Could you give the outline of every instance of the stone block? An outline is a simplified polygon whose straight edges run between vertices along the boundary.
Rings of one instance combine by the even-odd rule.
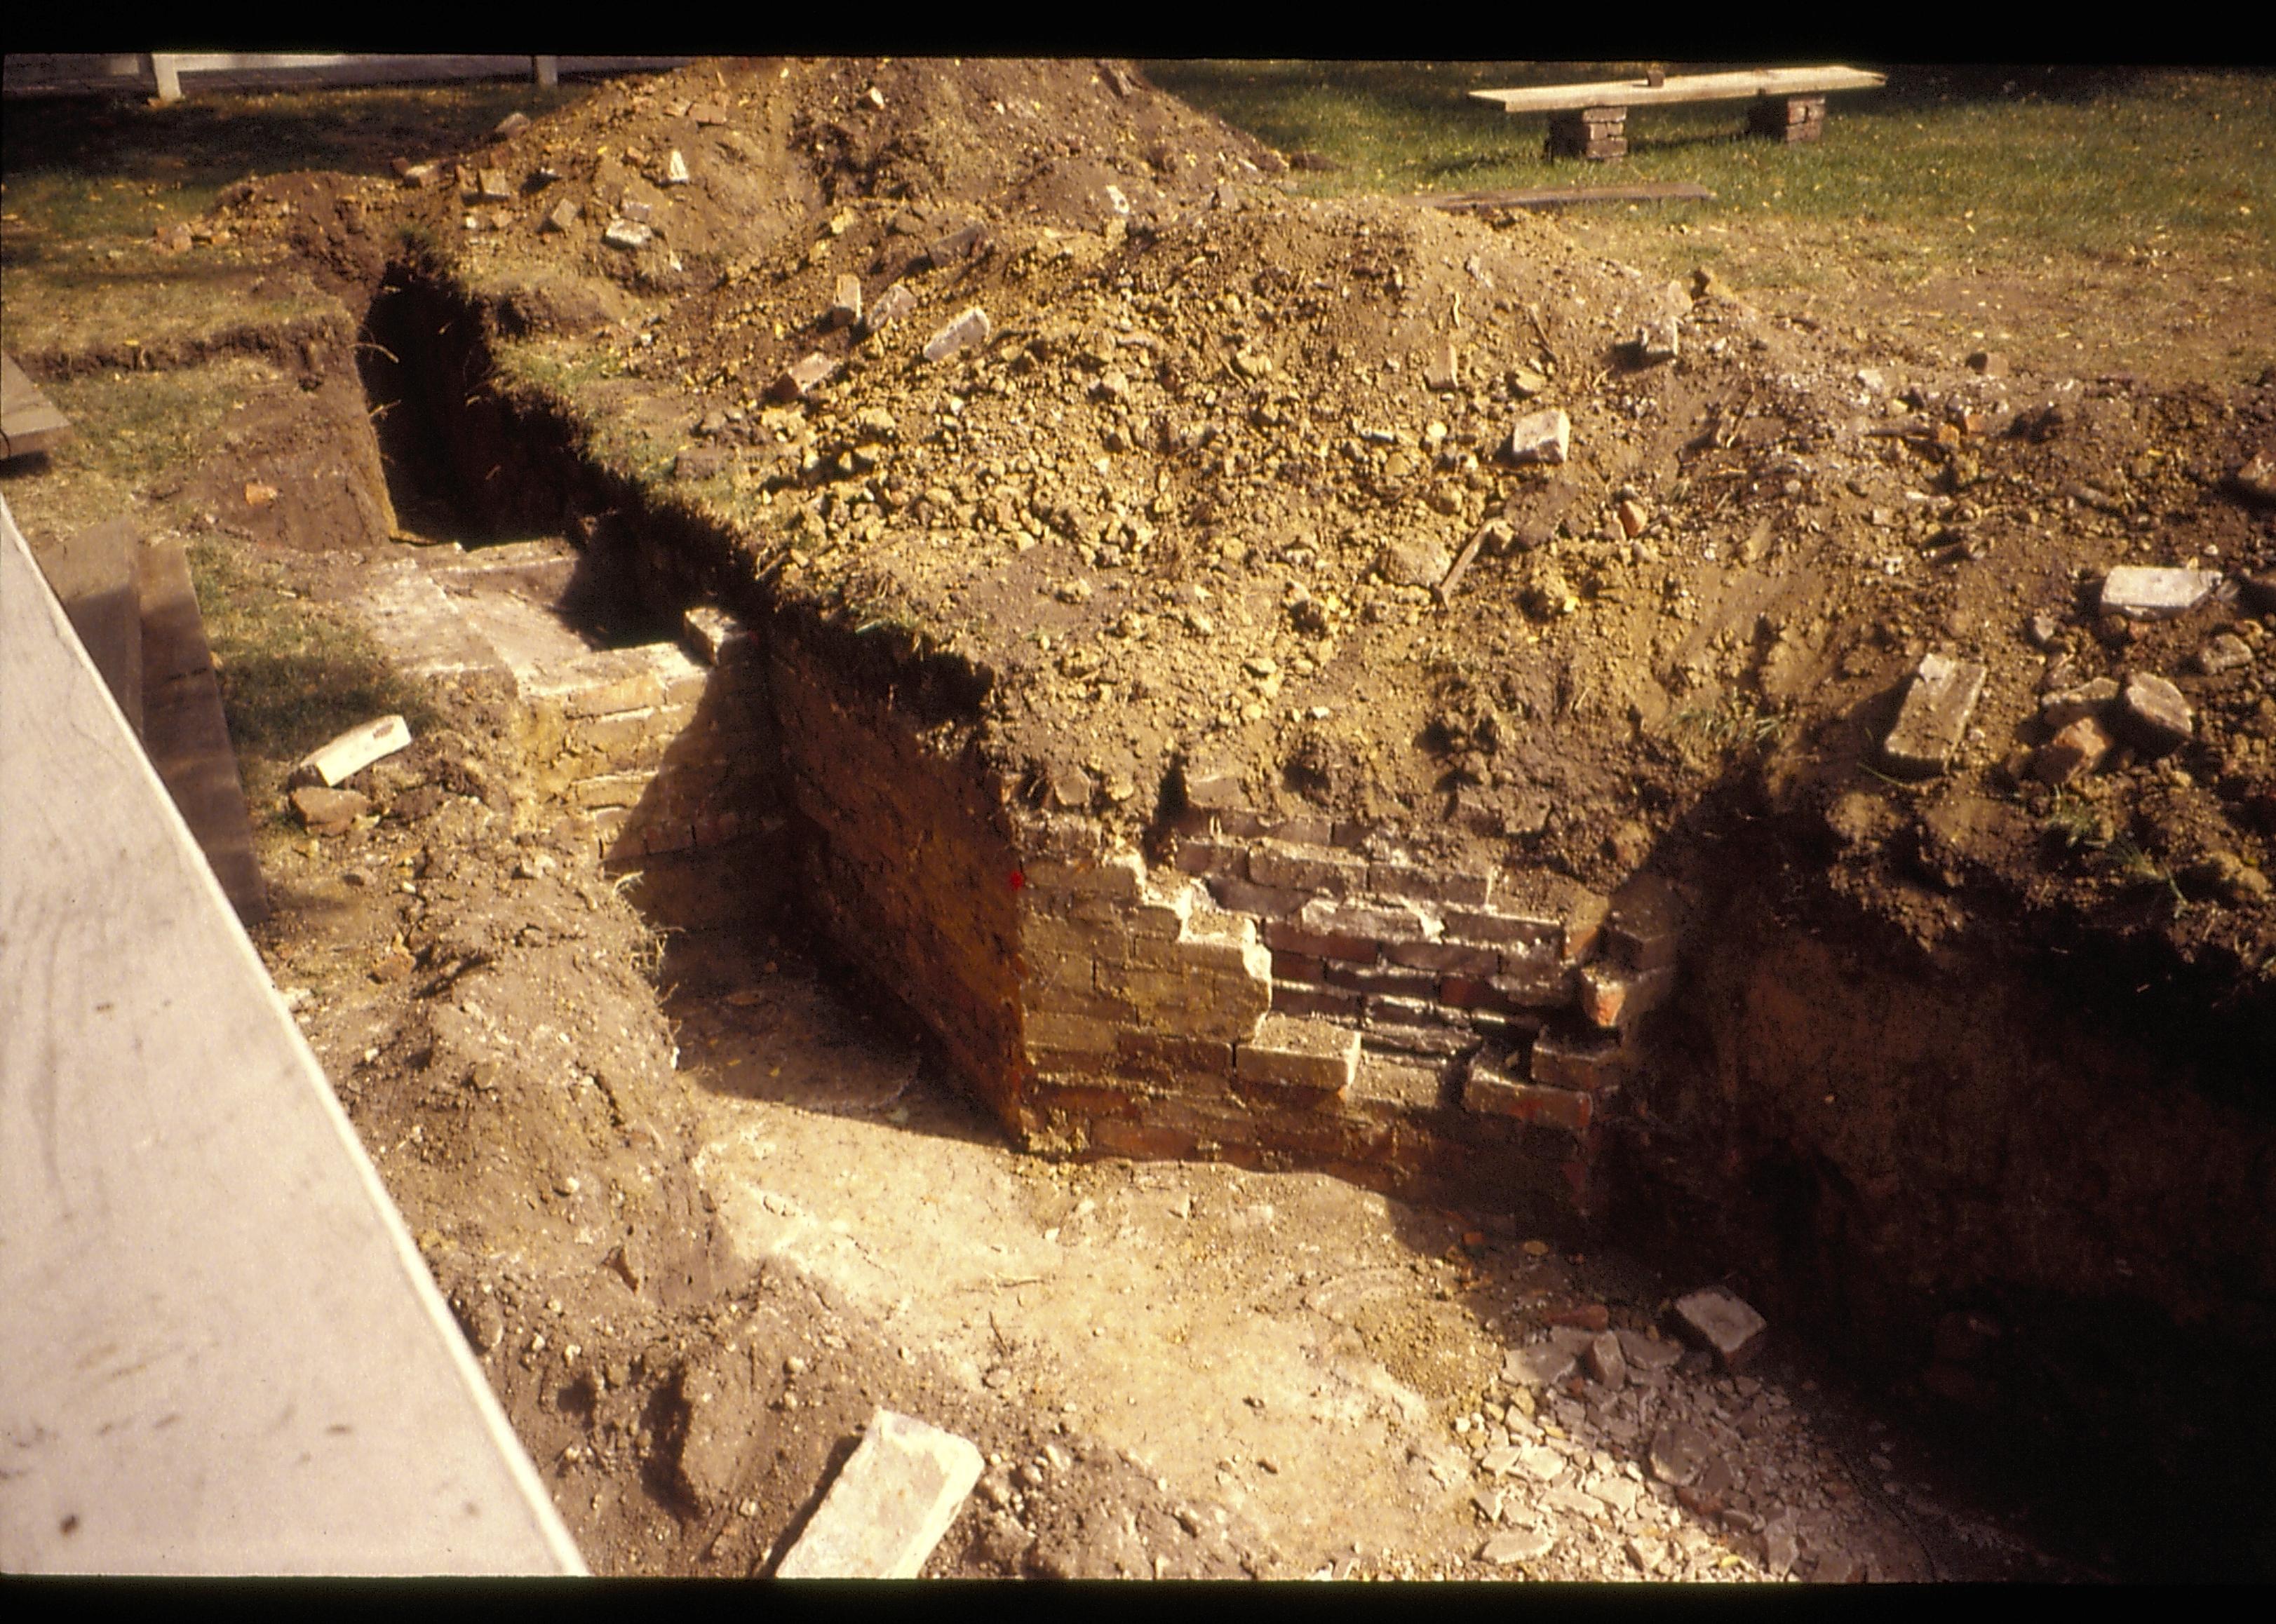
[[[2112,569],[2103,583],[2098,600],[2102,611],[2139,620],[2177,618],[2202,604],[2220,584],[2219,572],[2197,570],[2124,565]]]
[[[1353,1082],[1361,1047],[1358,1031],[1317,1019],[1304,1019],[1284,1014],[1267,1014],[1254,1038],[1238,1047],[1234,1071],[1240,1079],[1340,1092]]]
[[[2146,756],[2164,755],[2185,743],[2194,735],[2193,712],[2176,686],[2166,678],[2147,673],[2137,673],[2128,677],[2120,694],[2115,718],[2120,730]]]
[[[1956,661],[1934,653],[1922,656],[1908,687],[1896,722],[1883,742],[1884,760],[1892,771],[1903,776],[1929,777],[1943,773],[1964,736],[1985,680],[1985,668],[1979,662]]]
[[[1710,1287],[1679,1298],[1673,1305],[1676,1319],[1687,1335],[1714,1353],[1725,1370],[1735,1371],[1743,1367],[1758,1349],[1767,1324],[1751,1306],[1722,1287]]]
[[[982,1456],[970,1441],[912,1417],[879,1408],[872,1416],[864,1436],[794,1545],[776,1567],[775,1577],[789,1579],[914,1579],[960,1510],[982,1471]]]
[[[1368,868],[1366,862],[1354,854],[1326,846],[1301,845],[1275,839],[1260,840],[1248,853],[1248,876],[1258,885],[1345,896],[1364,887]]]

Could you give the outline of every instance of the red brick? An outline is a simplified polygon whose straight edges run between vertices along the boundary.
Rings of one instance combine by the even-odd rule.
[[[1107,1118],[1088,1123],[1089,1142],[1098,1150],[1134,1159],[1184,1159],[1192,1157],[1197,1148],[1194,1136],[1180,1128]]]
[[[1362,1016],[1363,1006],[1362,995],[1347,991],[1276,982],[1271,989],[1271,1010],[1289,1015],[1338,1017],[1356,1021]]]
[[[1276,981],[1320,982],[1323,978],[1324,961],[1316,956],[1288,952],[1275,952],[1272,956],[1272,975]]]
[[[1510,1008],[1510,1001],[1486,980],[1472,977],[1448,975],[1439,980],[1437,995],[1441,1002],[1465,1010],[1502,1011]]]
[[[1205,837],[1189,837],[1180,842],[1172,865],[1180,872],[1193,875],[1224,876],[1240,879],[1249,878],[1247,848],[1236,842]]]
[[[1357,966],[1339,963],[1324,964],[1322,978],[1328,985],[1366,993],[1377,993],[1411,999],[1431,999],[1437,996],[1438,978],[1427,971],[1369,966]]]
[[[1275,950],[1297,953],[1314,957],[1372,964],[1377,958],[1377,944],[1370,939],[1315,931],[1285,920],[1266,920],[1261,926],[1265,944]]]
[[[1385,944],[1385,956],[1392,963],[1429,971],[1475,976],[1491,976],[1498,971],[1504,956],[1492,948],[1441,941],[1395,941]]]
[[[1313,897],[1309,891],[1259,886],[1229,875],[1210,876],[1206,882],[1212,896],[1222,909],[1271,918],[1293,917]]]
[[[1229,1042],[1180,1037],[1149,1031],[1126,1029],[1116,1035],[1118,1059],[1123,1069],[1149,1076],[1222,1079],[1233,1074],[1235,1058],[1233,1046]]]
[[[1509,1116],[1519,1122],[1555,1129],[1574,1135],[1586,1135],[1594,1118],[1596,1096],[1585,1091],[1514,1081],[1490,1069],[1475,1066],[1464,1091],[1464,1105],[1468,1111]]]
[[[1619,1035],[1553,1027],[1536,1039],[1531,1054],[1530,1076],[1536,1083],[1574,1090],[1599,1091],[1617,1086],[1630,1069],[1631,1058]]]
[[[1355,855],[1324,846],[1300,845],[1267,838],[1250,848],[1248,857],[1248,875],[1258,885],[1342,896],[1363,887],[1367,872],[1367,864]]]

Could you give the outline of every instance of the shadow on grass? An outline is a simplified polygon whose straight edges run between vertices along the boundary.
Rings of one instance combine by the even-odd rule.
[[[394,671],[365,632],[339,610],[281,594],[277,570],[235,555],[224,543],[194,543],[190,553],[194,585],[206,623],[231,736],[250,774],[257,765],[280,772],[343,730],[385,714],[403,714],[415,736],[439,723],[421,690]]]

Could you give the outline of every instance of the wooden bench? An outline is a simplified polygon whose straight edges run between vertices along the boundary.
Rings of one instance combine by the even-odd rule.
[[[1509,114],[1550,112],[1549,155],[1602,161],[1627,154],[1626,117],[1631,107],[1719,100],[1753,100],[1747,124],[1749,132],[1787,141],[1815,140],[1823,133],[1826,93],[1879,87],[1886,82],[1884,74],[1837,66],[1754,70],[1670,78],[1656,72],[1642,79],[1470,92],[1474,98],[1499,103]]]

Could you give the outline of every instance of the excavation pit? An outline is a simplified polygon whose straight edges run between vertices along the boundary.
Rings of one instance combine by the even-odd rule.
[[[1586,1254],[1612,1234],[1700,1278],[1732,1273],[1776,1326],[1823,1336],[1963,1429],[2067,1438],[2067,1475],[2244,1477],[2254,1403],[2234,1383],[2270,1344],[2268,914],[2266,661],[2194,669],[2212,637],[2265,646],[2266,525],[2162,449],[2226,468],[2269,418],[2266,391],[1985,376],[1921,360],[1896,389],[1832,336],[1589,261],[1544,228],[1424,219],[1392,204],[1301,202],[1240,175],[1066,179],[1077,154],[1024,190],[840,120],[754,159],[771,124],[696,124],[664,96],[603,109],[691,167],[692,191],[563,156],[624,137],[541,124],[494,156],[578,178],[590,235],[464,226],[457,199],[412,198],[430,249],[391,268],[369,321],[399,465],[429,470],[463,555],[399,554],[445,600],[450,570],[522,573],[462,594],[513,684],[543,814],[687,933],[811,935],[868,1006],[903,1012],[932,1069],[1020,1145],[1061,1158],[1210,1159],[1447,1201]],[[2027,769],[2046,741],[2040,689],[2169,672],[2195,731],[2161,762],[2116,752],[2062,797]],[[1938,777],[1889,782],[1878,752],[1930,653],[1986,668]],[[2228,585],[2178,621],[2113,626],[2097,618],[2097,575],[2149,548],[2160,566],[2219,555]],[[823,321],[846,275],[912,307],[876,332]],[[2158,1439],[2097,1437],[2113,1407],[2196,1388]],[[758,989],[764,935],[714,956],[704,1010]],[[1514,425],[1551,409],[1568,416],[1566,463],[1511,462]],[[948,117],[898,64],[875,68],[886,122]],[[2137,525],[2076,495],[2114,459],[2135,468]],[[991,80],[1006,110],[1062,93],[1105,118],[1126,95]],[[1634,331],[1672,314],[1688,329],[1674,361],[1635,366]],[[859,95],[870,68],[806,64],[798,96]],[[629,203],[665,227],[636,253],[597,235]],[[975,305],[991,314],[985,342],[922,358]],[[839,370],[771,399],[811,354]],[[729,208],[762,175],[778,209]],[[546,616],[590,584],[555,644]]]

